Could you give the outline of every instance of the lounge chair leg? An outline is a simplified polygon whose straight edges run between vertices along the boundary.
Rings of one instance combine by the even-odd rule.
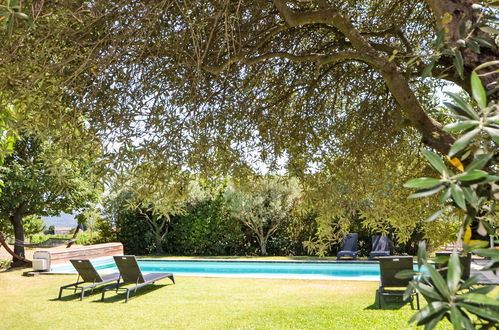
[[[83,289],[82,288],[80,299],[80,301],[82,301],[84,297],[85,290]]]
[[[417,309],[420,310],[419,294],[419,293],[416,292],[416,299],[417,305]]]
[[[376,292],[378,300],[378,309],[381,309],[381,302],[382,296],[379,288]]]
[[[104,289],[101,296],[101,301],[104,301],[104,298],[106,290]]]
[[[63,288],[60,288],[58,299],[60,300],[62,295]]]
[[[125,303],[128,303],[129,298],[129,294],[130,292],[128,289],[126,292],[126,299]]]

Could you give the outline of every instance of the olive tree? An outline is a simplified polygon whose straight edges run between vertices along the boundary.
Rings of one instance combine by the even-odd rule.
[[[214,0],[198,2],[165,0],[150,2],[123,0],[72,1],[61,4],[33,0],[6,12],[13,25],[5,30],[5,41],[0,58],[0,75],[8,77],[0,82],[1,97],[14,100],[24,119],[23,124],[41,131],[51,129],[51,123],[66,122],[71,113],[84,116],[93,133],[108,142],[114,169],[145,161],[155,165],[143,174],[153,177],[175,164],[180,168],[211,175],[218,174],[245,175],[263,164],[271,170],[280,168],[307,181],[314,187],[323,187],[324,173],[333,175],[332,179],[340,185],[357,180],[361,184],[351,185],[348,193],[363,200],[377,197],[378,179],[404,167],[417,170],[422,158],[418,151],[423,144],[445,155],[455,141],[455,133],[443,130],[446,120],[435,99],[435,90],[453,82],[470,94],[469,78],[473,69],[484,62],[498,59],[495,2],[472,0],[421,0],[409,1],[387,0],[256,0]],[[497,71],[480,77],[491,97],[497,97],[495,86]],[[323,209],[337,209],[349,201],[324,197]],[[411,210],[410,203],[382,221],[396,221]],[[355,169],[374,174],[364,178],[375,181],[363,186]],[[371,210],[371,214],[380,214],[387,206],[377,202]],[[23,14],[30,16],[37,27],[31,29]],[[65,102],[71,102],[71,112],[63,111]],[[309,175],[311,168],[317,170],[318,176]],[[71,134],[67,137],[78,141],[77,135]],[[315,196],[331,196],[321,191]],[[399,162],[391,161],[396,153]],[[416,209],[425,210],[420,203]]]
[[[225,196],[230,213],[233,218],[240,222],[252,232],[258,242],[260,247],[261,255],[267,255],[267,244],[270,237],[287,221],[291,218],[291,211],[297,202],[300,195],[300,190],[296,180],[286,180],[282,178],[274,177],[261,177],[252,180],[243,184],[238,184],[239,188],[233,185],[228,187]]]

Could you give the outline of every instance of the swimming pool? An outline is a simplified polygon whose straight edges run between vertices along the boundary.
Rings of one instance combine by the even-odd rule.
[[[141,270],[146,273],[157,272],[170,272],[180,276],[260,278],[303,279],[336,280],[357,280],[378,281],[380,276],[378,262],[336,262],[332,261],[324,262],[296,261],[258,261],[250,260],[246,261],[236,260],[187,260],[143,259],[138,261]],[[91,260],[97,270],[102,273],[112,273],[118,271],[112,257]],[[76,273],[71,264],[54,265],[51,269],[51,273]]]

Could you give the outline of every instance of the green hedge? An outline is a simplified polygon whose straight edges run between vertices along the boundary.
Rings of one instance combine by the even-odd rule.
[[[164,243],[164,248],[169,254],[180,255],[246,255],[249,251],[249,244],[245,243],[245,235],[239,223],[231,220],[223,207],[223,202],[221,198],[213,200],[205,200],[188,206],[185,215],[172,217],[169,228],[169,232]]]

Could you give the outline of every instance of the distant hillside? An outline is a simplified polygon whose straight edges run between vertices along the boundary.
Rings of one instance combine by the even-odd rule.
[[[62,214],[58,216],[48,217],[42,217],[42,219],[46,225],[47,229],[49,226],[60,227],[76,227],[77,223],[76,218],[75,220],[74,215],[70,214],[62,213]]]

